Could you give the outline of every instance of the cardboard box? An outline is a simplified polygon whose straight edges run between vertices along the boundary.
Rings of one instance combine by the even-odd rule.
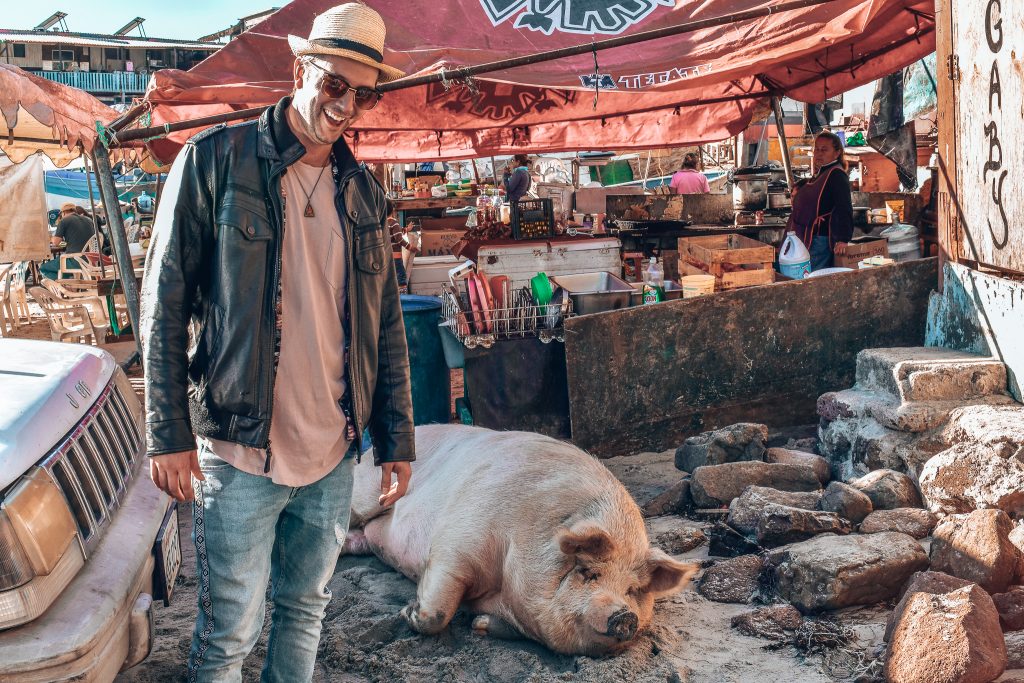
[[[465,233],[465,229],[459,230],[424,230],[422,233],[422,242],[420,256],[432,257],[441,256],[451,256],[453,247],[462,237]]]
[[[889,257],[888,244],[886,238],[870,237],[861,237],[847,244],[847,250],[845,254],[835,256],[834,263],[835,267],[857,268],[860,261],[875,256]]]

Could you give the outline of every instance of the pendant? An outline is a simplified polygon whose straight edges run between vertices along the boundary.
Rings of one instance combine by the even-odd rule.
[[[313,208],[310,202],[307,202],[304,212],[304,217],[314,217],[315,215]]]

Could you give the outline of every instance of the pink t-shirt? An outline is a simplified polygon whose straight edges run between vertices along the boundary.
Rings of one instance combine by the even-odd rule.
[[[685,169],[677,172],[673,175],[670,181],[670,186],[676,194],[689,194],[710,193],[710,187],[707,179],[701,172],[690,169]]]

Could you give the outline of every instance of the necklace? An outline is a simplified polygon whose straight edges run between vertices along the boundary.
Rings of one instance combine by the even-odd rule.
[[[296,180],[300,186],[300,188],[306,196],[307,202],[303,213],[304,217],[315,217],[315,213],[311,203],[312,194],[315,193],[317,187],[322,177],[327,166],[333,165],[333,155],[328,159],[328,163],[323,166],[311,191],[307,193],[302,183],[300,176],[296,173]]]

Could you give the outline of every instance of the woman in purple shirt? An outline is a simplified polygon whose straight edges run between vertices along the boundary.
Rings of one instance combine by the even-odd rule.
[[[675,194],[693,194],[710,193],[709,183],[703,173],[698,170],[698,158],[695,153],[689,152],[684,157],[681,170],[675,173],[670,180],[670,187]]]

